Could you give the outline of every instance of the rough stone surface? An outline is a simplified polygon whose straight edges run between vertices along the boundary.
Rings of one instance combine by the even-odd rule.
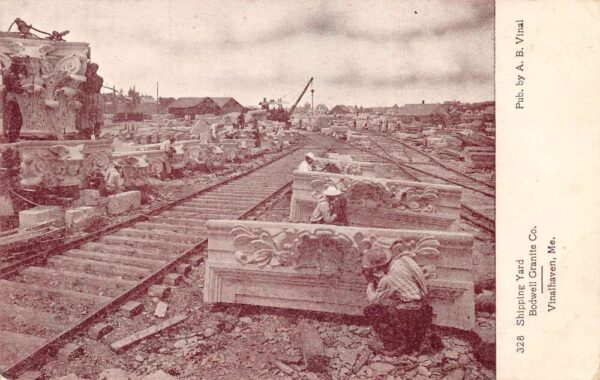
[[[165,316],[169,305],[161,301],[159,301],[156,306],[154,313],[154,315],[160,318],[166,317]]]
[[[97,340],[101,339],[108,334],[113,331],[113,327],[104,323],[98,323],[90,328],[88,331],[88,336],[92,338]]]
[[[164,278],[163,282],[168,285],[174,286],[178,286],[180,285],[182,281],[182,277],[180,274],[176,273],[168,273]]]
[[[489,367],[495,366],[496,349],[496,345],[495,332],[493,329],[484,329],[479,327],[474,329],[474,331],[478,338],[479,342],[475,348],[475,357],[483,364]]]
[[[177,378],[173,376],[172,376],[161,370],[158,370],[158,371],[143,377],[142,380],[174,380]]]
[[[465,373],[462,369],[455,369],[444,377],[443,376],[442,380],[463,380]]]
[[[112,195],[107,198],[107,210],[108,214],[113,215],[117,215],[125,213],[139,208],[141,204],[141,193],[138,191],[129,191],[121,193]]]
[[[394,370],[396,368],[394,365],[384,362],[374,362],[369,365],[371,370],[379,374],[387,374]]]
[[[27,228],[46,223],[51,223],[54,225],[60,226],[64,225],[64,213],[59,206],[38,206],[25,210],[19,212],[19,228]]]
[[[128,302],[121,306],[120,309],[124,312],[125,312],[128,317],[133,317],[140,314],[144,309],[144,305],[138,302],[134,301],[128,301]]]
[[[66,210],[64,215],[66,227],[70,230],[80,230],[85,229],[89,227],[95,223],[97,219],[97,208],[88,206],[83,206],[72,209]]]
[[[171,291],[170,287],[159,285],[153,285],[148,288],[148,294],[152,297],[156,297],[160,299],[164,299],[169,297],[171,292]]]
[[[59,358],[61,358],[61,360],[65,360],[70,361],[75,359],[83,355],[85,352],[83,345],[81,345],[74,343],[69,343],[63,347],[59,352]]]
[[[99,203],[100,195],[99,190],[91,189],[85,189],[80,191],[80,197],[79,199],[82,206],[97,206]]]
[[[117,368],[110,368],[112,369],[107,369],[103,371],[99,374],[98,380],[128,380],[132,379],[132,378],[127,371]]]
[[[25,371],[19,378],[18,376],[17,380],[41,380],[44,378],[41,372],[39,371]]]

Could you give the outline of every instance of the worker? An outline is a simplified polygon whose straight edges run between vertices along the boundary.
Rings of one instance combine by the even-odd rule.
[[[299,165],[297,169],[299,171],[304,172],[308,172],[313,171],[313,167],[315,159],[315,155],[311,152],[305,154],[304,159]]]
[[[210,126],[209,143],[218,143],[219,141],[218,133],[220,128],[220,124],[214,123]]]
[[[172,145],[176,140],[174,136],[170,136],[169,138],[162,142],[160,146],[160,150],[166,153],[171,156],[175,154],[175,149]]]
[[[340,191],[336,189],[338,194],[337,195],[329,196],[328,202],[329,202],[332,213],[336,216],[331,224],[343,226],[348,226],[347,211],[347,200],[345,196]]]
[[[100,138],[101,129],[103,124],[102,105],[102,98],[100,92],[103,85],[103,78],[97,74],[98,64],[94,63],[87,64],[85,75],[87,79],[82,83],[83,93],[82,98],[83,102],[83,106],[80,111],[78,128],[80,133],[84,138],[89,139],[92,135],[96,138]]]
[[[104,179],[105,181],[105,192],[107,195],[116,193],[120,191],[124,185],[124,181],[122,177],[115,164],[111,164],[106,170]]]
[[[317,224],[339,224],[343,222],[345,218],[345,209],[344,211],[344,215],[339,215],[335,213],[336,205],[336,198],[341,195],[341,191],[334,186],[329,186],[322,194],[309,220],[310,223]]]
[[[254,120],[253,123],[253,133],[255,141],[255,144],[256,148],[260,148],[261,147],[261,143],[260,132],[257,120]]]
[[[419,349],[430,328],[432,321],[432,308],[428,302],[428,291],[424,274],[418,264],[405,252],[392,259],[392,250],[381,246],[376,246],[364,252],[362,262],[363,273],[368,283],[366,291],[368,303],[364,310],[364,315],[371,323],[379,339],[369,341],[370,348],[376,352],[411,353]]]

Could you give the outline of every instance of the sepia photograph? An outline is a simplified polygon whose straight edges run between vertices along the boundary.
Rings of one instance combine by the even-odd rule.
[[[1,0],[0,31],[0,379],[163,379],[418,379],[471,380],[496,378],[496,178],[495,1],[372,0],[248,1],[33,1]]]

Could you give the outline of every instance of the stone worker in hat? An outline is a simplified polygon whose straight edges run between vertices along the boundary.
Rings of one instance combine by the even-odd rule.
[[[313,167],[312,166],[315,160],[315,155],[311,152],[310,152],[305,155],[304,159],[300,164],[297,169],[298,171],[307,172],[313,171]]]
[[[309,220],[310,223],[319,224],[329,224],[346,225],[347,223],[345,209],[345,199],[341,200],[340,199],[342,192],[334,186],[329,186],[323,193]]]
[[[394,258],[390,249],[377,245],[364,252],[362,260],[363,273],[368,282],[367,293],[369,304],[364,311],[365,318],[370,321],[379,339],[374,339],[369,342],[370,349],[380,353],[390,352],[401,353],[409,353],[419,350],[432,322],[432,309],[428,302],[428,291],[424,274],[416,262],[407,255],[400,255]]]

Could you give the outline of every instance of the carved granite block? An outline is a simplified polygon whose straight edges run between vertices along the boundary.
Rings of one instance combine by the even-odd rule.
[[[399,230],[302,224],[212,220],[207,225],[209,238],[204,291],[204,301],[208,303],[237,303],[329,312],[360,316],[366,303],[366,282],[362,275],[361,264],[362,253],[374,245],[388,246],[396,255],[410,254],[422,268],[428,279],[430,298],[435,314],[434,322],[438,325],[468,330],[474,327],[474,300],[472,251],[473,237],[467,234],[436,231]]]
[[[455,186],[390,179],[317,172],[304,172],[294,171],[293,192],[290,209],[291,220],[295,222],[307,222],[317,203],[317,198],[327,186],[334,185],[342,191],[347,200],[348,207],[347,214],[350,225],[389,228],[399,228],[445,230],[449,229],[452,223],[460,217],[461,187]]]

